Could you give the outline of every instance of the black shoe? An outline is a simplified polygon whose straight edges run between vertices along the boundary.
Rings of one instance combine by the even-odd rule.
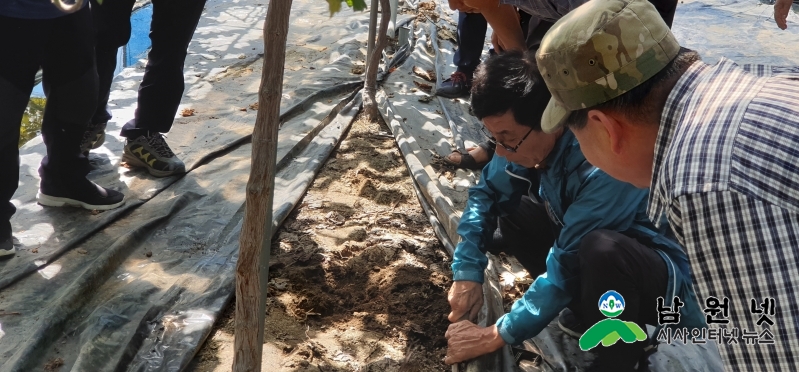
[[[85,155],[87,155],[91,149],[95,149],[100,147],[104,142],[106,134],[105,135],[105,130],[107,126],[107,123],[94,123],[89,125],[86,130],[82,139],[81,146],[81,152]]]
[[[579,339],[582,335],[587,329],[584,323],[568,308],[564,308],[559,315],[558,320],[558,325],[561,330],[565,333],[575,338]]]
[[[471,76],[467,76],[464,72],[457,71],[451,75],[451,77],[443,81],[440,86],[436,91],[436,95],[448,98],[456,98],[469,96],[471,87],[472,80]]]
[[[16,252],[16,246],[20,244],[18,240],[12,237],[10,237],[1,241],[0,242],[0,259],[9,257],[13,256]]]
[[[56,185],[42,181],[37,196],[37,200],[39,204],[53,207],[72,206],[81,207],[90,210],[108,210],[117,208],[124,204],[124,195],[114,190],[104,188],[84,178],[76,182],[63,182]]]

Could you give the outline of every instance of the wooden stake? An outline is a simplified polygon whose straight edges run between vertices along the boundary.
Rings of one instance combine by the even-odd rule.
[[[292,0],[271,0],[269,5],[264,28],[264,51],[262,79],[259,91],[259,107],[252,139],[252,153],[250,177],[246,189],[245,213],[240,238],[240,248],[236,271],[236,298],[234,356],[232,372],[261,372],[261,367],[264,333],[265,310],[271,242],[273,231],[272,219],[279,117],[286,44]]]
[[[364,105],[364,112],[370,120],[377,120],[379,113],[375,97],[377,85],[377,72],[382,55],[388,40],[386,35],[390,18],[390,4],[389,0],[379,0],[382,15],[381,16],[379,28],[376,32],[377,36],[376,44],[367,57],[366,74],[364,89],[362,94]],[[374,4],[377,1],[373,1],[373,10],[375,9]],[[370,35],[374,33],[370,28]]]

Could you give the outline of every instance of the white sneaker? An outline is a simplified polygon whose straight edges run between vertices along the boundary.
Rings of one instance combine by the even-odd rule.
[[[20,244],[16,238],[12,237],[0,242],[0,257],[13,256],[16,252],[16,245]]]

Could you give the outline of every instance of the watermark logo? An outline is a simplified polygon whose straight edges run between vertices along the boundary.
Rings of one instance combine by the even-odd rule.
[[[600,297],[599,304],[599,310],[606,316],[611,318],[616,317],[622,313],[625,307],[624,299],[621,295],[614,291],[608,291]]]
[[[656,341],[667,344],[675,344],[679,342],[683,344],[705,344],[709,341],[714,341],[719,345],[729,344],[756,345],[770,345],[775,344],[777,334],[775,320],[777,314],[775,298],[766,297],[761,301],[754,298],[750,298],[750,306],[746,308],[753,317],[752,322],[757,318],[754,328],[741,328],[732,326],[730,318],[732,305],[732,301],[726,296],[720,298],[713,296],[706,297],[705,307],[702,311],[705,315],[707,326],[698,328],[679,327],[682,314],[680,313],[685,304],[678,296],[672,298],[671,304],[667,306],[666,301],[663,297],[657,297],[658,323],[661,327],[656,336]],[[739,307],[739,314],[746,313]]]
[[[627,343],[646,340],[646,333],[636,323],[613,319],[618,316],[624,311],[625,305],[624,298],[617,292],[612,290],[606,292],[600,297],[598,305],[600,312],[609,318],[600,321],[589,328],[580,338],[579,342],[580,348],[584,351],[592,349],[600,344],[606,347],[610,346],[621,340]]]

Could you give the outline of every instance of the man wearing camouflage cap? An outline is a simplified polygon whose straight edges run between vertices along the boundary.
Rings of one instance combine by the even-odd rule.
[[[650,219],[656,222],[665,214],[682,245],[686,248],[700,301],[705,303],[708,319],[727,318],[727,331],[719,348],[729,371],[799,371],[799,359],[792,352],[799,349],[799,172],[799,80],[799,68],[781,68],[763,65],[739,66],[724,58],[715,65],[702,64],[697,53],[681,47],[652,6],[644,0],[592,0],[561,19],[545,37],[537,55],[539,69],[553,97],[542,118],[542,130],[553,133],[565,125],[574,132],[587,159],[612,176],[642,188],[651,187],[648,210]],[[729,301],[729,314],[722,313],[707,300],[710,296]]]
[[[563,129],[549,134],[541,132],[540,119],[551,96],[537,71],[533,53],[508,52],[489,58],[477,68],[471,94],[471,110],[482,121],[484,133],[496,142],[496,154],[482,171],[479,183],[472,187],[457,230],[461,238],[454,252],[452,263],[453,282],[448,295],[451,311],[448,318],[452,323],[445,334],[448,344],[445,363],[453,364],[492,352],[506,345],[518,345],[537,335],[552,339],[561,337],[544,330],[554,322],[563,333],[579,339],[588,331],[586,340],[592,339],[590,327],[607,319],[598,306],[599,300],[611,290],[623,299],[625,309],[617,320],[639,325],[642,330],[658,324],[658,313],[652,311],[661,296],[663,306],[681,306],[678,329],[705,329],[706,321],[693,290],[685,252],[674,240],[666,223],[656,229],[646,214],[648,191],[612,178],[586,161],[572,132]],[[535,280],[508,312],[486,328],[473,323],[482,306],[484,273],[489,261],[486,252],[514,256]],[[652,342],[629,337],[625,342],[607,342],[596,350],[596,357],[586,371],[634,371]],[[674,296],[678,296],[684,301],[674,302]],[[586,356],[571,355],[578,360]]]

